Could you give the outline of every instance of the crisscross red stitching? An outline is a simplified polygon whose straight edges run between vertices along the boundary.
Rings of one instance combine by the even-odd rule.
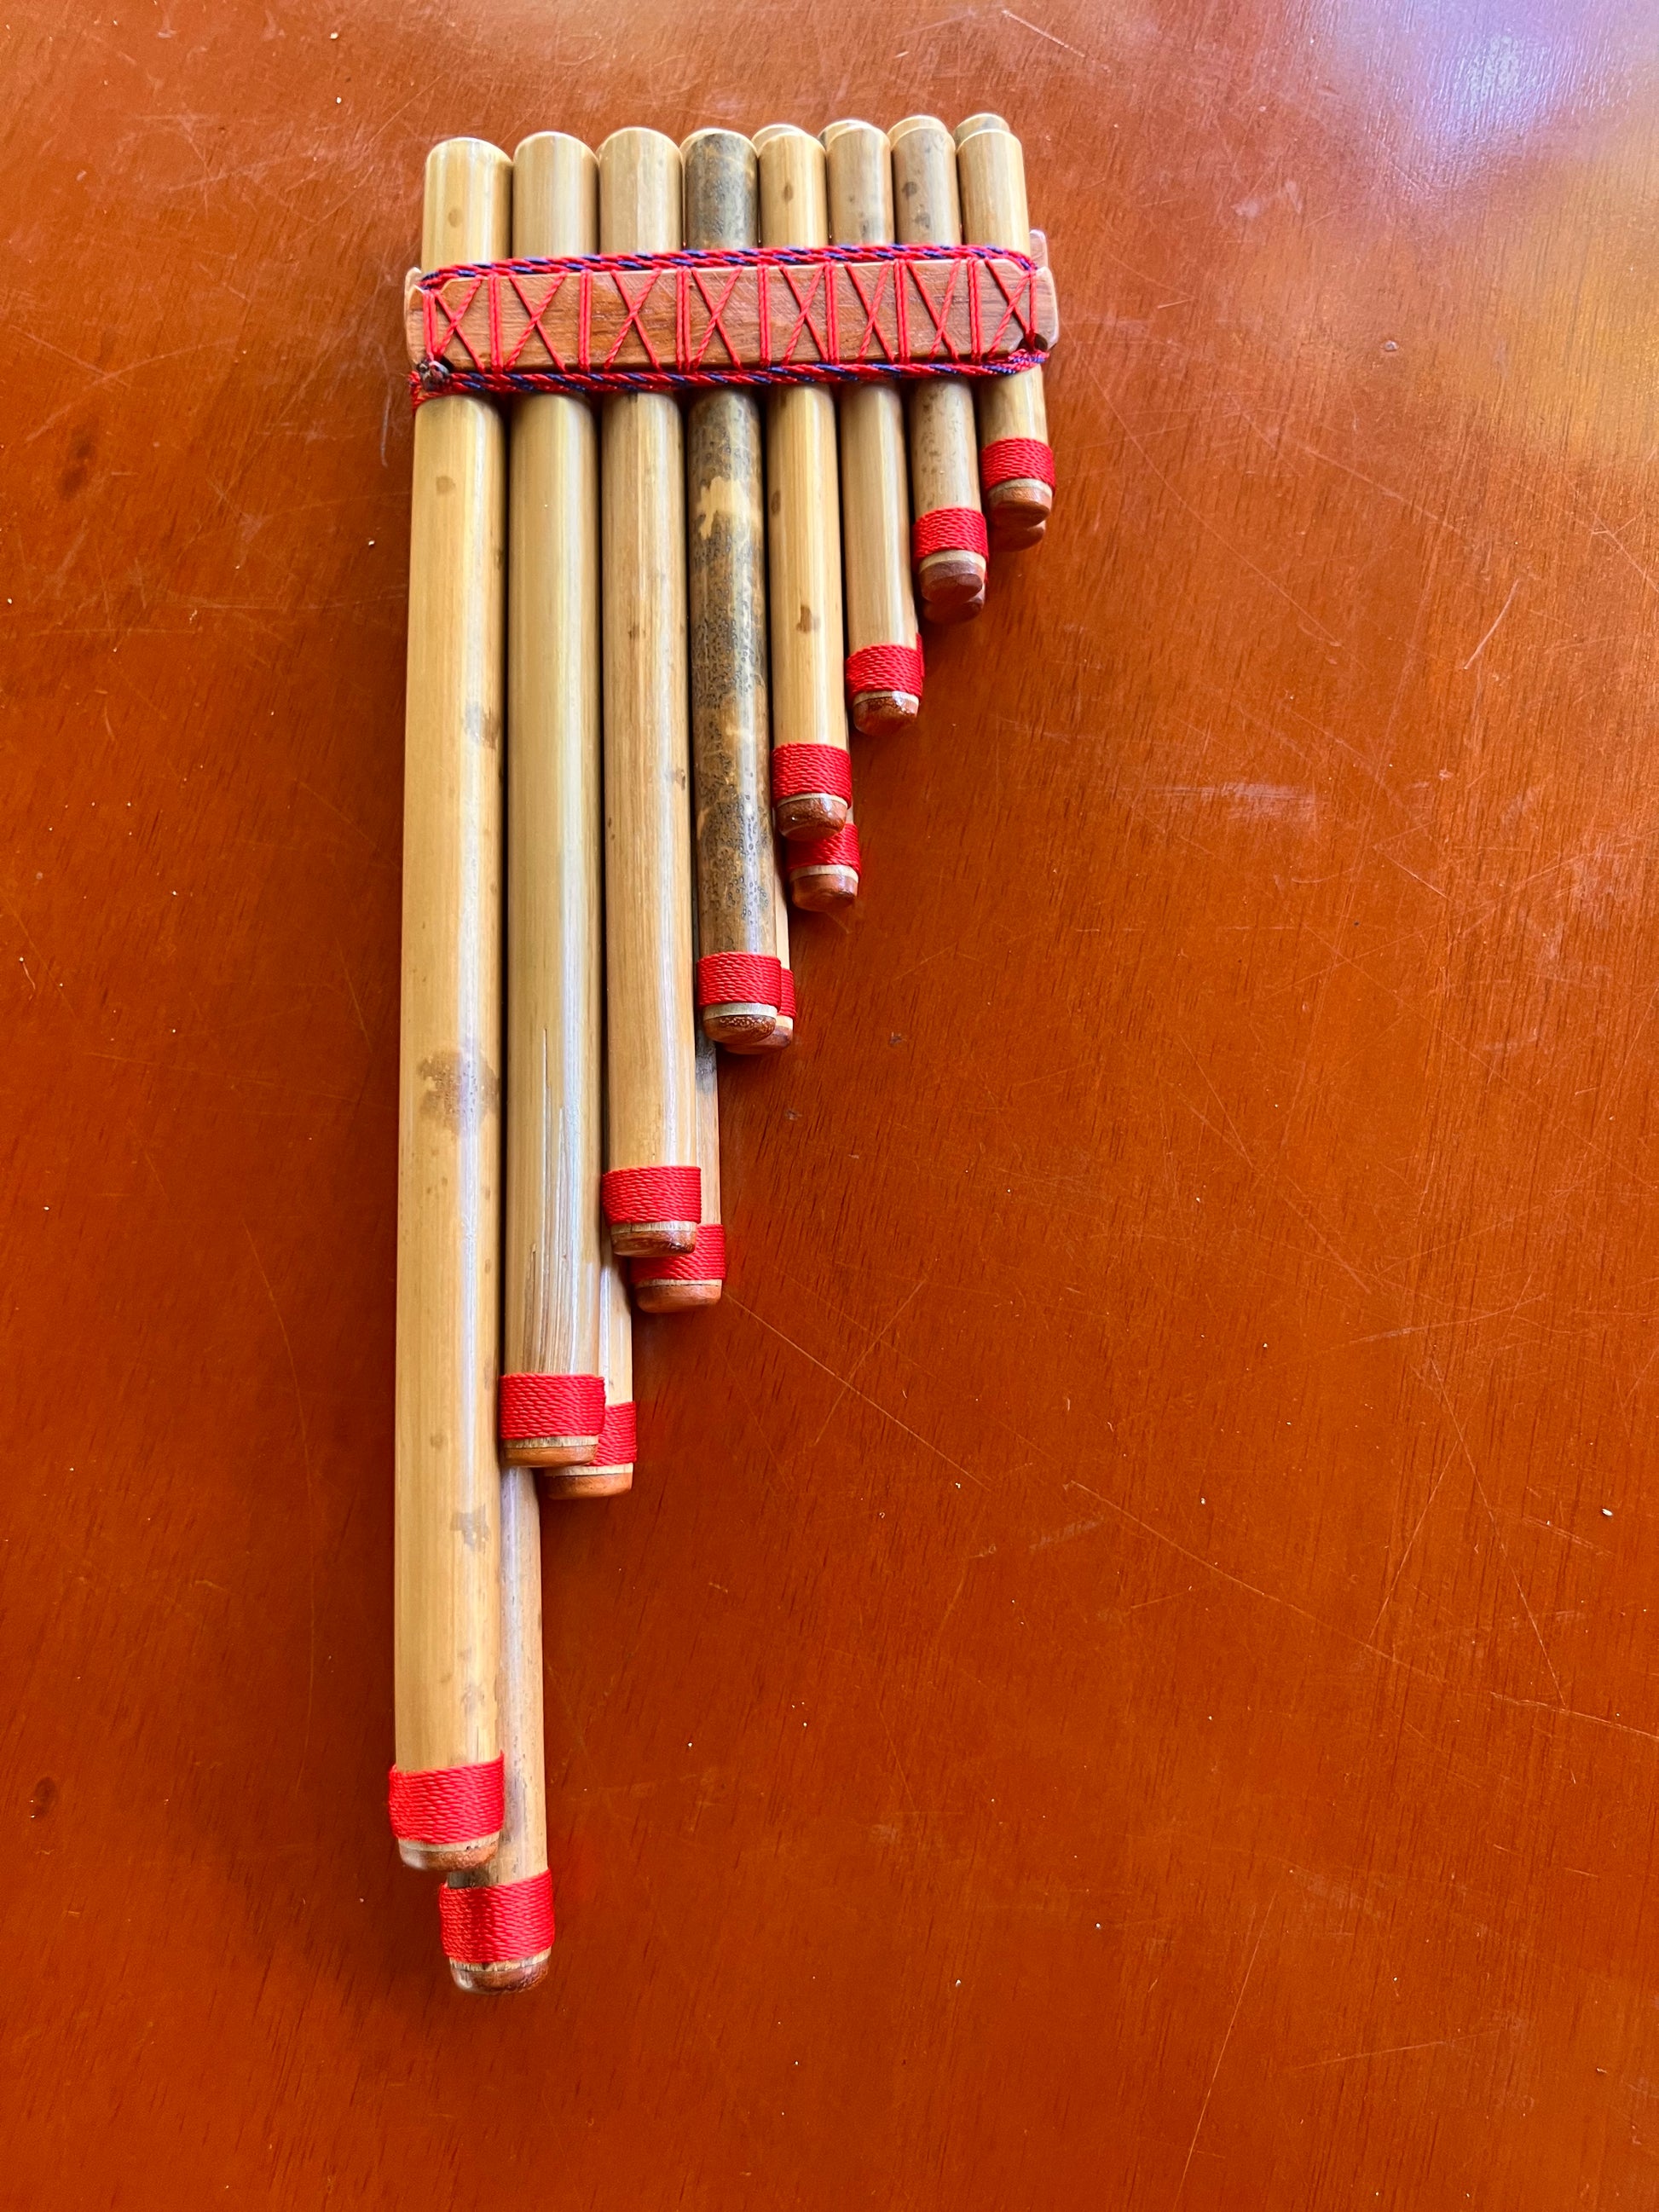
[[[533,332],[541,338],[556,368],[562,374],[568,365],[556,349],[542,319],[552,305],[570,272],[562,270],[554,275],[538,306],[533,305],[515,272],[509,272],[509,283],[530,320],[518,343],[502,362],[502,366],[509,369],[515,367]]]
[[[660,371],[663,364],[641,319],[641,312],[651,297],[664,270],[658,269],[649,272],[643,288],[636,296],[629,293],[622,270],[606,271],[626,312],[625,318],[610,350],[600,365],[607,369],[614,364],[631,330],[636,332],[653,371]]]
[[[793,269],[785,263],[775,266],[794,299],[798,313],[777,359],[786,364],[791,360],[803,326],[811,335],[820,361],[830,362],[837,359],[834,289],[826,265],[815,266],[811,272],[811,280],[804,301]],[[822,289],[824,300],[823,333],[811,319],[812,302]]]
[[[947,264],[949,276],[941,298],[936,302],[923,277],[927,267],[942,265],[913,262],[905,264],[932,325],[932,334],[925,353],[919,352],[910,357],[926,359],[942,353],[956,362],[966,357],[949,335],[948,319],[964,265],[970,265],[975,271],[975,290],[977,264],[968,264],[954,260]],[[902,285],[899,298],[906,296]]]
[[[989,338],[988,349],[994,349],[1011,321],[1017,321],[1023,337],[1029,343],[1035,331],[1033,289],[1036,272],[1019,270],[1012,291],[998,264],[991,263],[979,264],[988,269],[1006,303],[1001,318]]]

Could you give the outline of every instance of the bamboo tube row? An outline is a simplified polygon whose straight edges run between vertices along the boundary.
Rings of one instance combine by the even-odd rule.
[[[795,1036],[789,909],[833,910],[860,888],[849,735],[903,729],[920,711],[922,665],[916,617],[959,623],[984,605],[988,546],[1036,544],[1052,504],[1040,373],[969,386],[959,381],[701,391],[685,404],[661,392],[429,398],[415,418],[411,522],[399,1107],[393,1826],[405,1862],[441,1874],[441,1942],[458,1986],[476,1992],[527,1988],[546,1973],[554,1939],[543,1749],[541,1502],[617,1496],[634,1481],[633,1309],[665,1316],[718,1303],[725,1278],[717,1051],[776,1052]],[[596,150],[561,132],[535,133],[513,155],[470,138],[434,147],[426,166],[422,265],[699,247],[980,242],[1031,249],[1020,147],[999,118],[978,115],[952,132],[935,118],[736,132],[619,131]]]

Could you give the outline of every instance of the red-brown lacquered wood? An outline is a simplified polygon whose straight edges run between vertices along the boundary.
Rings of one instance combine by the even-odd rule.
[[[0,587],[0,1221],[4,1230],[0,2201],[31,2209],[439,2207],[465,2212],[1649,2212],[1656,2194],[1659,1938],[1649,1892],[1659,1751],[1656,744],[1659,717],[1651,10],[1622,0],[1482,7],[1194,0],[797,13],[753,5],[115,5],[6,11],[5,571]],[[911,735],[860,751],[857,811],[872,862],[850,915],[793,916],[802,1021],[790,1050],[721,1069],[726,1295],[698,1320],[638,1318],[639,1466],[629,1496],[543,1510],[547,1775],[559,1935],[540,1990],[494,2007],[457,1994],[434,1945],[435,1883],[402,1869],[386,1830],[399,864],[409,438],[398,310],[427,148],[441,136],[726,125],[1006,115],[1065,296],[1047,404],[1060,488],[1042,555],[993,558],[983,615],[928,635],[927,711]]]

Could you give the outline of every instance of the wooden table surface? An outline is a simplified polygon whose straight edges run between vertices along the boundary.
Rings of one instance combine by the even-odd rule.
[[[1659,1517],[1644,1478],[1659,1397],[1659,899],[1655,878],[1659,33],[1646,0],[1163,0],[910,7],[212,0],[21,0],[7,27],[3,874],[4,1340],[3,2201],[27,2207],[382,2204],[661,2212],[1650,2207],[1659,2202],[1659,1928],[1647,1911],[1659,1751]],[[430,1885],[400,1869],[386,1827],[400,776],[410,430],[398,307],[434,138],[939,112],[1010,116],[1060,280],[1064,336],[1049,393],[1060,488],[1048,546],[997,565],[984,618],[933,641],[920,730],[859,750],[866,890],[850,921],[799,925],[800,1042],[723,1075],[731,1285],[712,1316],[641,1324],[641,1468],[630,1498],[546,1512],[548,1753],[560,1938],[542,1991],[492,2006],[449,1987]]]

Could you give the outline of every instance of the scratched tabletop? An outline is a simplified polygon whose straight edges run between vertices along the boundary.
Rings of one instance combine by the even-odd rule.
[[[763,0],[20,0],[5,27],[3,410],[0,1157],[4,1242],[0,2203],[32,2208],[376,2204],[609,2212],[1304,2212],[1659,2203],[1659,1926],[1649,1913],[1659,1754],[1659,1133],[1655,634],[1659,632],[1659,25],[1647,0],[944,0],[806,9]],[[400,806],[410,424],[398,313],[427,146],[441,136],[875,118],[995,108],[1020,132],[1062,306],[1049,400],[1060,491],[1044,549],[997,561],[982,619],[933,637],[921,726],[857,751],[865,888],[848,919],[799,921],[795,1048],[721,1073],[731,1283],[716,1311],[639,1324],[640,1473],[629,1498],[545,1510],[547,1745],[559,1942],[538,1994],[491,2004],[450,1988],[430,1885],[399,1867],[387,1830]]]

